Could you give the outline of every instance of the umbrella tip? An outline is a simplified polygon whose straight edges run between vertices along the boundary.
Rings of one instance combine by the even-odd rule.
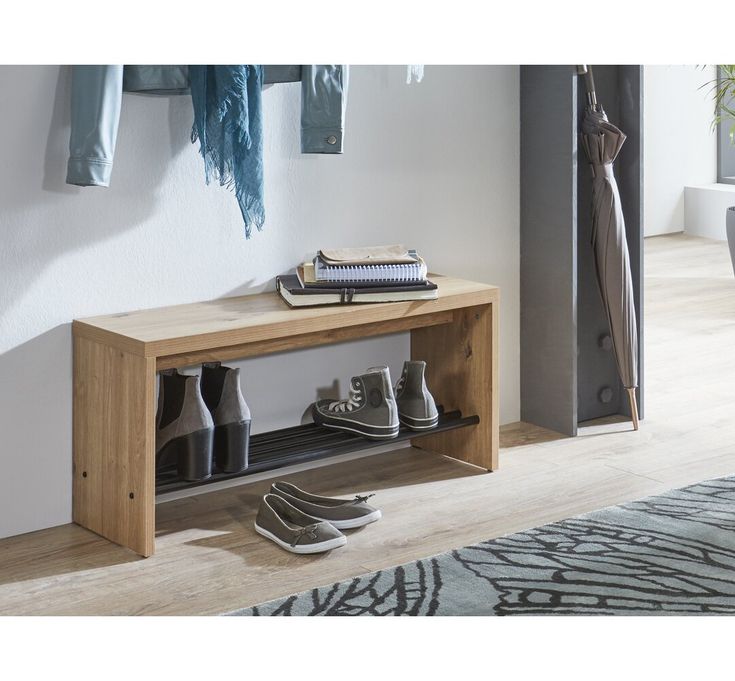
[[[637,402],[635,392],[635,388],[627,388],[629,398],[631,414],[634,432],[639,430],[639,420]]]

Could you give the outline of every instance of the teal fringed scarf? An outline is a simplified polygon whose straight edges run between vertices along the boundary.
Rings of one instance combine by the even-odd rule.
[[[263,144],[261,94],[264,67],[257,65],[233,65],[229,66],[189,66],[189,75],[194,113],[194,121],[191,137],[193,143],[199,140],[201,154],[205,162],[205,172],[207,184],[213,176],[219,180],[219,185],[233,188],[244,220],[246,237],[250,238],[253,225],[262,230],[265,219],[263,188]]]

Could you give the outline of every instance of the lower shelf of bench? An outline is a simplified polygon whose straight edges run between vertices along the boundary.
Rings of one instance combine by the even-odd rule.
[[[163,474],[157,477],[156,488],[156,495],[198,487],[323,458],[415,439],[422,436],[478,424],[480,420],[477,415],[463,417],[459,410],[440,414],[438,426],[424,432],[416,432],[402,427],[397,437],[390,440],[373,441],[346,432],[331,430],[312,424],[307,424],[254,435],[250,439],[249,465],[246,470],[238,473],[216,473],[206,480],[192,482],[182,481],[175,477],[175,472],[169,475]]]

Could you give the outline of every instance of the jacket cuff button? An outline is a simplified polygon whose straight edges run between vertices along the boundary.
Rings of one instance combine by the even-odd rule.
[[[332,145],[336,144],[337,140],[336,136],[332,135],[330,135],[330,136],[326,138],[326,142],[331,145]]]

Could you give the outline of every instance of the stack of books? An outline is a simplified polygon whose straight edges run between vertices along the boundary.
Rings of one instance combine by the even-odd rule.
[[[427,267],[422,257],[414,250],[410,250],[401,245],[320,250],[312,261],[308,261],[297,267],[295,273],[276,277],[276,289],[289,306],[296,307],[317,305],[431,300],[437,298],[437,286],[427,279]]]

